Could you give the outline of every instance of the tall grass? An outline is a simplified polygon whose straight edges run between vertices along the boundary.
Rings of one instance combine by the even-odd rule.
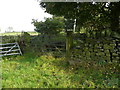
[[[65,61],[64,57],[60,58],[54,58],[51,53],[47,53],[46,55],[38,54],[37,52],[35,53],[30,52],[28,53],[27,53],[22,56],[4,57],[2,61],[2,87],[5,88],[118,88],[118,77],[116,64],[110,64],[100,65],[95,62],[90,62],[80,61],[82,62],[78,65],[80,66],[70,66],[66,60]]]

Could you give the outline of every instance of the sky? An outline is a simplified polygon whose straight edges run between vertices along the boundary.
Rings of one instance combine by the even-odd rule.
[[[47,17],[51,17],[53,16],[49,14],[44,12],[44,10],[40,7],[39,2],[36,1],[38,0],[0,0],[0,30],[1,30],[0,32],[4,32],[8,30],[8,27],[12,27],[14,31],[34,31],[34,27],[35,28],[31,23],[33,18],[34,19],[38,19],[38,21],[42,21],[46,20],[43,18]]]

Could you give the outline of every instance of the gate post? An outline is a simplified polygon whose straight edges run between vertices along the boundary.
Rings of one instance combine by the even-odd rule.
[[[70,60],[71,58],[71,54],[73,43],[73,33],[75,26],[75,20],[73,19],[65,19],[65,25],[66,39],[66,60]]]
[[[66,34],[67,32],[66,39],[66,60],[70,60],[71,58],[71,53],[73,45],[73,31],[67,31]]]

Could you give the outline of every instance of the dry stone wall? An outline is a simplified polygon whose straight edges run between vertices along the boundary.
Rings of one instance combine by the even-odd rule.
[[[87,38],[80,38],[73,41],[77,41],[73,43],[76,43],[72,53],[72,58],[74,58],[82,60],[96,60],[94,61],[98,60],[98,61],[100,60],[109,62],[113,61],[111,62],[118,62],[120,58],[120,39],[116,38],[108,38],[108,37],[96,39],[85,37]]]

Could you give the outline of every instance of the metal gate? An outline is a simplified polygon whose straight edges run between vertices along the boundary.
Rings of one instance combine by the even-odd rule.
[[[0,57],[4,56],[13,55],[22,55],[22,53],[19,45],[16,41],[15,43],[12,43],[0,44]]]

